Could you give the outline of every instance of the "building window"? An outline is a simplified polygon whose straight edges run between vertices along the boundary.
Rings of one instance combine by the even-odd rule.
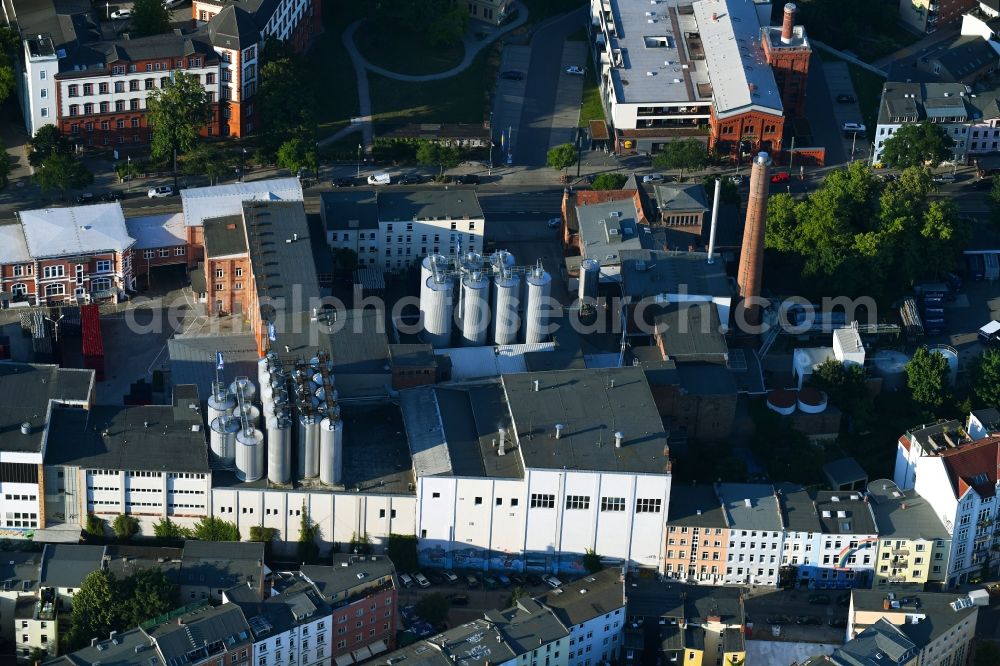
[[[154,258],[155,254],[155,251],[151,249],[147,249],[143,251],[143,258],[148,260]]]
[[[215,277],[218,278],[222,278],[224,277],[224,273],[223,269],[216,269],[215,272]]]
[[[555,495],[551,494],[544,494],[532,493],[530,499],[530,508],[554,508],[555,504]]]
[[[110,272],[112,268],[112,262],[109,260],[98,260],[96,263],[96,272]]]
[[[625,511],[625,497],[601,497],[601,511],[612,511],[621,512]]]
[[[68,97],[77,97],[79,93],[79,89],[77,85],[68,85]]]
[[[662,500],[658,498],[654,499],[637,499],[636,508],[636,513],[660,513],[661,509]]]
[[[71,116],[75,116],[79,115],[79,105],[74,104],[70,104],[72,105],[69,105],[69,115]]]
[[[65,291],[64,285],[60,283],[46,285],[45,292],[46,297],[57,296],[64,295]]]
[[[45,266],[43,269],[43,278],[57,278],[65,276],[65,267],[62,265],[53,265],[51,266]]]
[[[566,509],[575,510],[588,510],[590,503],[590,496],[567,495],[566,500]]]

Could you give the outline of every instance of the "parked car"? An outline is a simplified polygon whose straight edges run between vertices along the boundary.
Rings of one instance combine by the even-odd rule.
[[[96,199],[94,194],[89,192],[80,194],[76,199],[76,204],[86,204],[93,203]]]
[[[808,599],[808,603],[813,604],[829,604],[831,600],[830,596],[826,594],[820,593],[814,593],[809,595]]]
[[[511,578],[506,575],[502,573],[498,573],[496,577],[502,587],[509,587],[511,584]]]
[[[409,574],[403,573],[399,574],[399,578],[400,582],[404,587],[408,589],[413,587],[414,583],[413,578]]]
[[[836,96],[836,101],[839,103],[854,103],[857,101],[855,97],[851,95],[847,94],[841,94]]]
[[[729,176],[729,181],[733,184],[737,186],[742,185],[743,181],[743,176],[734,174],[734,175]]]
[[[447,597],[452,606],[468,606],[469,600],[468,596],[464,594],[451,594],[447,596]]]
[[[186,0],[166,0],[165,4],[168,9],[172,9],[180,6]]]
[[[483,581],[486,588],[491,590],[499,587],[499,580],[492,575],[488,575],[484,576]]]
[[[956,175],[949,172],[933,175],[933,181],[939,183],[954,183],[956,179]]]
[[[432,584],[439,585],[444,584],[446,581],[444,577],[441,573],[431,570],[429,570],[424,574],[426,577]]]
[[[429,588],[431,585],[430,581],[420,572],[416,572],[413,577],[417,584],[422,588]]]
[[[368,176],[367,181],[368,184],[377,186],[380,185],[387,185],[391,184],[391,178],[390,174],[384,172],[373,174]]]
[[[983,345],[990,346],[995,344],[1000,338],[1000,322],[993,320],[987,324],[980,328],[978,332],[978,339]]]
[[[118,20],[131,18],[132,14],[132,9],[126,8],[122,8],[115,11],[110,14],[111,19]]]
[[[796,624],[810,626],[816,626],[822,623],[819,617],[813,616],[799,616],[796,620]]]
[[[661,183],[665,180],[662,174],[654,173],[643,176],[642,183]]]
[[[542,582],[552,588],[556,588],[561,587],[563,583],[559,579],[552,575],[547,574],[541,577]]]
[[[405,175],[397,178],[396,184],[401,185],[412,185],[419,184],[423,182],[423,178],[418,175]]]
[[[842,124],[842,132],[848,135],[864,136],[866,132],[866,126],[860,123],[852,122],[846,122]]]
[[[771,176],[771,184],[781,184],[790,182],[791,178],[789,172],[785,171],[780,171]]]
[[[358,184],[355,178],[337,178],[332,181],[333,187],[353,187]]]
[[[444,570],[443,575],[449,584],[454,584],[458,582],[459,578],[453,571],[449,570]]]
[[[584,69],[578,66],[574,66],[566,67],[566,73],[572,75],[584,75]]]
[[[480,585],[480,581],[475,575],[471,574],[466,574],[465,579],[466,583],[469,589],[477,589]]]
[[[171,196],[174,192],[172,186],[166,185],[168,186],[160,186],[149,189],[147,193],[148,198],[159,198]]]
[[[562,217],[554,217],[549,219],[547,224],[551,228],[557,228],[561,226],[562,222]]]
[[[480,176],[473,174],[467,174],[463,175],[456,176],[456,181],[461,184],[472,185],[476,185],[480,183]]]
[[[513,70],[509,70],[501,73],[500,76],[501,79],[508,80],[520,81],[524,79],[524,73],[519,71]]]
[[[529,585],[535,586],[539,586],[543,584],[542,578],[536,574],[526,574],[526,580]]]
[[[121,201],[124,197],[124,193],[120,191],[116,190],[112,190],[102,194],[100,197],[100,200],[107,202]]]
[[[511,582],[516,586],[522,586],[526,583],[524,577],[518,574],[512,574],[514,573],[508,575]]]

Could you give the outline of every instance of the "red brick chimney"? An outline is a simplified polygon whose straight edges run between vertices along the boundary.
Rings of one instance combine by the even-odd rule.
[[[767,153],[761,152],[753,160],[749,188],[750,188],[742,247],[737,279],[739,294],[744,300],[759,298],[761,289],[766,217],[770,182],[769,171],[771,160]],[[751,325],[760,324],[760,308],[752,303],[746,307],[746,322]]]
[[[789,2],[784,5],[783,20],[781,36],[782,43],[789,44],[793,41],[794,26],[797,12],[797,6],[793,3]]]

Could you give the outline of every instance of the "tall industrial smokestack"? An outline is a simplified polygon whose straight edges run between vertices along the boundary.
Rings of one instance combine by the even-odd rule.
[[[714,252],[716,233],[718,212],[720,201],[721,188],[722,186],[721,179],[716,178],[711,221],[710,234],[707,255],[707,264],[714,264]]]
[[[746,311],[746,322],[751,325],[760,324],[760,307],[754,302],[759,298],[761,289],[766,216],[770,182],[769,171],[771,160],[767,153],[761,152],[754,158],[750,178],[750,189],[740,261],[737,278],[740,296],[744,299],[744,307]]]
[[[781,37],[782,44],[789,44],[793,41],[794,27],[797,11],[797,6],[793,3],[789,2],[784,5],[783,19]]]

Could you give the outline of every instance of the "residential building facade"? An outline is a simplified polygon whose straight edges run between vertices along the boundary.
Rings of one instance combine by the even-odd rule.
[[[904,125],[926,121],[940,127],[954,142],[952,159],[957,162],[965,162],[971,120],[974,115],[967,105],[971,89],[961,83],[917,83],[889,82],[884,85],[878,115],[878,123],[874,137],[873,164],[881,163],[885,142]]]
[[[900,585],[920,585],[928,583],[944,583],[947,579],[948,566],[952,545],[951,537],[937,514],[927,501],[914,491],[902,491],[891,481],[883,479],[872,481],[868,487],[868,495],[875,518],[879,538],[873,587],[878,588]]]
[[[734,484],[715,484],[729,525],[729,539],[724,583],[775,586],[778,581],[784,535],[784,527],[779,503],[772,486],[763,484]]]
[[[665,573],[668,577],[692,583],[711,584],[715,585],[724,583],[726,569],[729,565],[727,555],[730,532],[721,500],[713,486],[703,484],[699,485],[679,485],[672,488],[667,527],[667,541],[665,547]]]

